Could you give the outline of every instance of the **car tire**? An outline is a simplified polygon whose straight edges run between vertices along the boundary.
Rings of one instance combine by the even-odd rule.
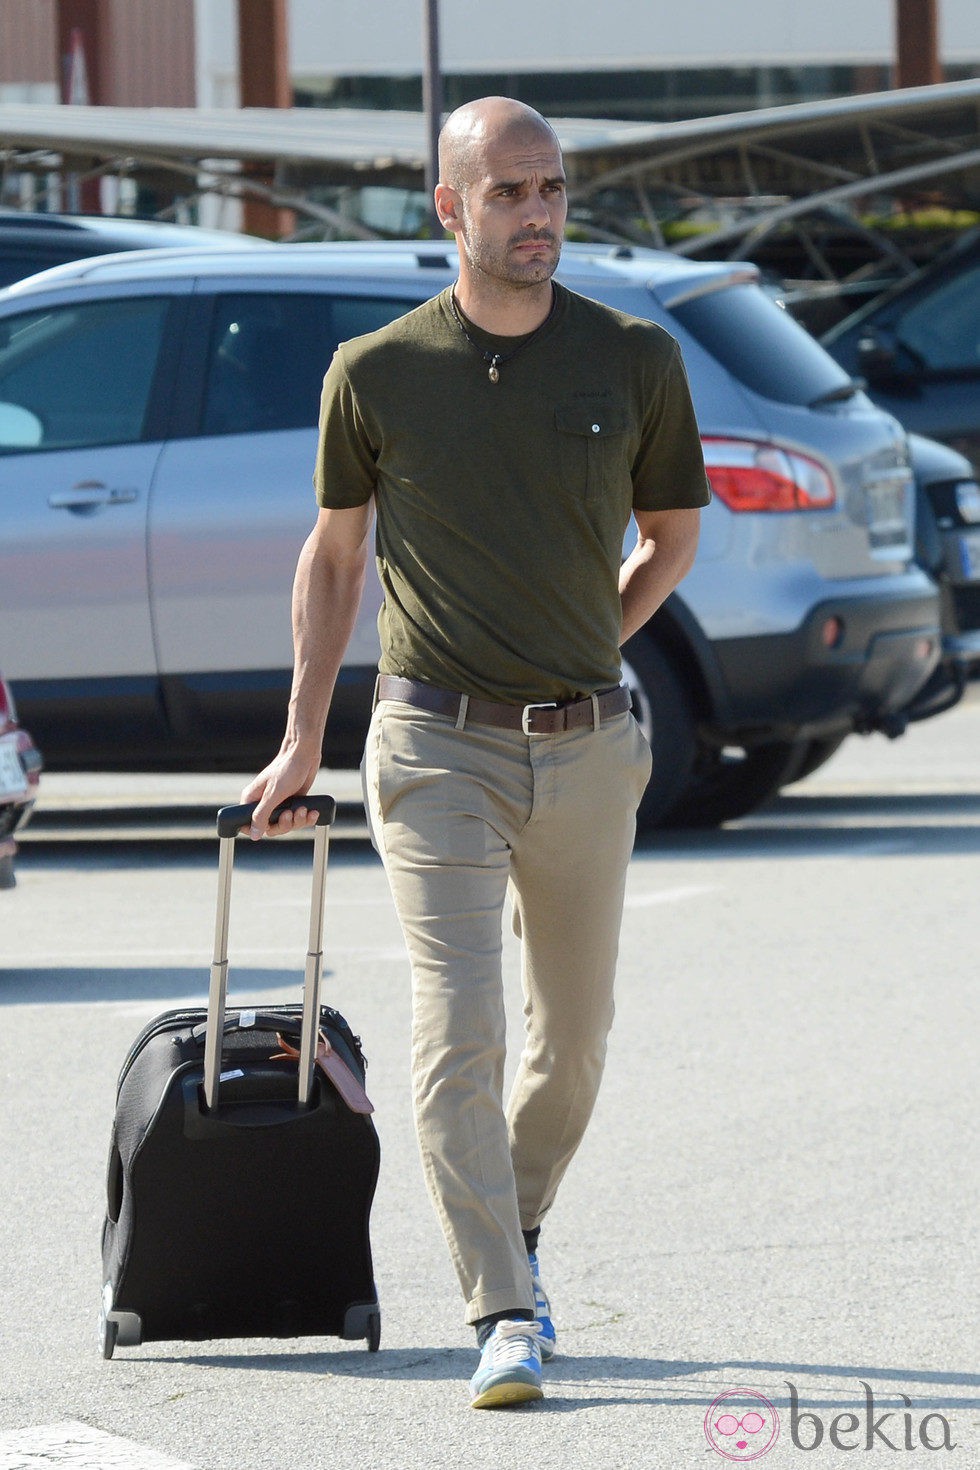
[[[623,648],[623,679],[630,689],[633,700],[633,713],[651,746],[653,761],[651,777],[637,812],[637,831],[648,831],[663,824],[663,819],[687,786],[693,764],[696,746],[695,719],[688,692],[665,653],[647,634],[637,634]]]
[[[781,788],[796,778],[795,773],[809,751],[809,741],[771,742],[746,749],[717,749],[703,746],[699,749],[689,785],[666,815],[666,825],[682,828],[711,828],[746,815],[764,805],[778,794]]]

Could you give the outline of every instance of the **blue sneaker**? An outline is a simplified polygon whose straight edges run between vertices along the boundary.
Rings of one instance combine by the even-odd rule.
[[[539,1262],[536,1253],[530,1253],[528,1257],[533,1281],[536,1318],[540,1331],[539,1342],[542,1362],[549,1362],[556,1355],[556,1331],[551,1315],[550,1303],[541,1281]]]
[[[513,1406],[542,1398],[541,1373],[540,1327],[535,1321],[505,1319],[497,1322],[482,1348],[480,1364],[470,1383],[473,1408],[495,1408]]]

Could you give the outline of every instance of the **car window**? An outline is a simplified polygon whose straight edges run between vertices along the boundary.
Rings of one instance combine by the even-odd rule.
[[[129,298],[115,301],[82,303],[26,313],[0,320],[0,403],[31,414],[40,427],[31,444],[25,445],[22,430],[3,440],[3,423],[23,422],[22,414],[0,417],[0,449],[57,449],[138,441],[142,436],[168,305],[164,298]]]
[[[770,400],[797,405],[811,405],[848,387],[849,376],[801,326],[753,284],[742,284],[707,292],[670,307],[673,315],[702,346],[748,388]]]
[[[418,305],[420,301],[393,300],[382,298],[338,297],[332,301],[332,321],[335,344],[372,332],[381,328]]]
[[[284,430],[316,426],[323,377],[339,342],[383,326],[415,305],[415,301],[338,297],[309,293],[244,293],[217,297],[211,331],[201,432],[206,435]]]
[[[925,367],[936,371],[977,370],[980,366],[980,261],[969,270],[944,282],[911,306],[897,321],[897,336],[900,343],[921,358]]]

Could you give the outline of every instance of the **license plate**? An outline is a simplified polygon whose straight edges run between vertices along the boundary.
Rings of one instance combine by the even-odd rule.
[[[0,737],[0,797],[9,798],[21,796],[27,793],[28,782],[18,754],[16,736]]]
[[[962,573],[965,580],[980,580],[980,530],[961,534],[959,538]]]

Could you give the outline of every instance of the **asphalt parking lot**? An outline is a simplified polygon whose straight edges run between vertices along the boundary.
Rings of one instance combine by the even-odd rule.
[[[723,1430],[770,1404],[779,1420],[779,1437],[755,1457],[768,1466],[851,1466],[855,1448],[886,1464],[934,1451],[942,1464],[980,1465],[980,1374],[977,1370],[977,893],[980,880],[980,703],[974,701],[894,742],[854,740],[822,771],[764,812],[718,832],[661,834],[638,845],[631,868],[623,933],[617,1021],[597,1116],[542,1237],[542,1262],[558,1320],[561,1355],[547,1371],[546,1400],[519,1412],[473,1414],[464,1391],[475,1354],[417,1161],[407,1089],[408,977],[401,941],[349,776],[322,778],[342,799],[328,886],[326,995],[363,1035],[383,1154],[372,1232],[384,1322],[380,1354],[333,1340],[145,1344],[103,1363],[96,1347],[104,1163],[116,1075],[131,1038],[151,1015],[204,996],[214,924],[214,805],[238,797],[237,778],[45,776],[39,816],[22,843],[17,888],[1,896],[0,998],[8,1024],[1,1087],[6,1146],[0,1155],[6,1266],[0,1278],[0,1470],[56,1465],[154,1470],[277,1470],[362,1464],[396,1470],[521,1463],[587,1470],[706,1466],[749,1458]],[[239,850],[232,930],[232,991],[241,1000],[292,996],[305,943],[306,839]],[[521,1026],[517,948],[506,939],[508,1001],[516,1046]]]

